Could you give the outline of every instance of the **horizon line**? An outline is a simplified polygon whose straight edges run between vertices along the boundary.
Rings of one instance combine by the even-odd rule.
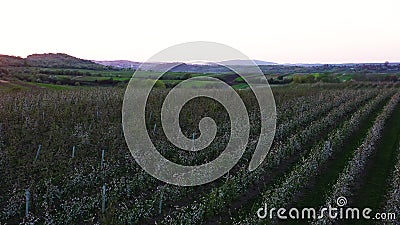
[[[376,60],[372,61],[373,60],[361,61],[355,60],[345,61],[341,61],[331,62],[333,61],[325,62],[321,61],[317,62],[280,62],[271,60],[257,59],[251,59],[249,60],[256,61],[260,61],[273,64],[280,65],[297,65],[301,64],[310,65],[323,65],[334,64],[338,65],[345,64],[383,64],[387,62],[389,62],[389,64],[400,64],[400,59],[398,60],[379,60],[381,61]],[[121,58],[111,59],[112,58],[104,59],[93,59],[85,58],[73,55],[68,53],[62,52],[47,52],[43,53],[32,53],[25,56],[10,54],[6,54],[0,53],[0,55],[2,55],[22,58],[25,59],[29,56],[37,54],[39,55],[48,54],[63,54],[67,55],[84,60],[95,61],[129,61],[139,63],[144,63],[148,61],[145,60],[145,61],[129,59],[125,58],[125,59]],[[227,59],[223,61],[244,61],[246,60],[230,59]],[[173,62],[162,61],[160,62],[149,62],[147,63],[175,63]],[[187,63],[185,62],[180,62],[183,63]]]

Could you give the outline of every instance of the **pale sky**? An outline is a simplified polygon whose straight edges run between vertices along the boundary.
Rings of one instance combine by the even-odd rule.
[[[143,62],[159,51],[176,44],[192,41],[214,41],[234,47],[253,59],[284,63],[330,63],[353,62],[400,62],[400,0],[298,0],[230,1],[212,0],[192,1],[166,0],[162,1],[148,0],[116,0],[110,1],[74,0],[1,0],[0,5],[0,53],[25,57],[33,53],[66,53],[83,59],[110,60],[124,59]]]

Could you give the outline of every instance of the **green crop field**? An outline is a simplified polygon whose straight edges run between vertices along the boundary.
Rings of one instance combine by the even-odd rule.
[[[260,168],[250,173],[246,168],[255,146],[250,144],[240,161],[229,173],[209,184],[195,187],[181,187],[163,183],[149,175],[135,162],[126,145],[121,124],[121,112],[124,88],[110,87],[93,87],[89,88],[48,84],[3,82],[0,86],[0,174],[3,179],[0,185],[0,221],[4,224],[32,223],[36,224],[84,224],[88,223],[115,224],[281,224],[310,224],[307,220],[286,221],[259,219],[256,214],[257,210],[265,204],[282,207],[298,206],[318,208],[333,203],[338,196],[345,196],[352,206],[371,206],[375,212],[389,211],[398,213],[398,173],[394,172],[400,162],[399,140],[400,90],[394,83],[295,84],[272,87],[277,107],[277,128],[271,152]],[[151,140],[164,156],[174,162],[186,165],[197,165],[209,162],[220,154],[230,137],[225,135],[230,129],[228,118],[223,106],[209,99],[199,99],[185,106],[181,114],[180,124],[183,133],[190,137],[192,133],[199,133],[197,122],[205,115],[215,119],[219,128],[216,137],[206,151],[184,154],[170,143],[163,133],[160,117],[160,105],[168,92],[169,88],[156,88],[151,92],[146,110],[147,124]],[[256,143],[259,132],[258,128],[259,112],[252,92],[238,83],[239,94],[248,110],[252,125],[249,143]],[[326,219],[313,221],[316,225],[343,221]],[[208,82],[200,81],[195,86],[201,87]]]

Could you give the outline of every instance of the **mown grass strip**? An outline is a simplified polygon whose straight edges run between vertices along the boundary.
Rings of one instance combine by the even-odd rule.
[[[332,188],[332,193],[327,196],[325,207],[335,205],[338,198],[342,198],[345,196],[350,199],[350,204],[346,203],[347,206],[354,207],[354,193],[358,193],[355,187],[359,187],[365,176],[368,164],[372,161],[372,157],[378,149],[378,145],[382,142],[382,137],[389,121],[392,117],[398,106],[400,99],[400,93],[396,93],[385,107],[380,115],[376,119],[374,124],[363,141],[363,142],[354,152],[353,158],[349,161],[345,168]],[[339,217],[329,217],[324,212],[325,216],[313,222],[312,224],[335,224],[339,222],[348,222],[346,221],[338,221]]]
[[[315,162],[313,157],[312,156],[314,155],[310,155],[310,151],[306,151],[306,154],[303,154],[303,161],[293,165],[288,171],[292,171],[284,175],[284,176],[274,180],[273,184],[266,186],[264,191],[266,191],[264,194],[268,192],[268,196],[272,190],[272,192],[276,191],[272,186],[276,185],[280,183],[285,182],[286,185],[287,180],[290,184],[294,184],[288,179],[290,179],[294,177],[298,177],[297,174],[292,174],[293,171],[297,169],[301,170],[303,169],[299,169],[306,159],[310,159],[310,161]],[[233,215],[231,215],[235,218],[230,218],[231,219],[237,220],[239,218],[246,220],[245,215],[253,215],[258,206],[260,205],[262,200],[265,197],[262,193],[262,198],[254,199],[254,201],[248,201],[250,202],[243,204],[241,208],[240,206],[239,212],[237,212]],[[319,135],[318,139],[319,138],[322,142],[322,140],[326,140],[328,137],[328,133],[325,135]],[[219,223],[223,223],[227,222],[229,218],[226,218],[224,219],[226,220],[219,220]],[[319,150],[321,146],[320,147],[321,143],[318,144],[314,143],[316,148]],[[333,130],[331,134],[333,135],[334,134]],[[315,149],[313,152],[315,153]],[[317,139],[316,142],[318,142]],[[339,127],[341,126],[340,124]]]
[[[364,120],[360,122],[360,126],[357,132],[355,132],[349,137],[344,145],[343,149],[334,154],[331,160],[327,161],[326,165],[320,170],[320,174],[316,178],[316,180],[312,183],[310,187],[306,188],[297,201],[296,200],[295,206],[298,208],[317,207],[323,204],[325,200],[325,196],[327,192],[336,181],[346,165],[348,161],[352,156],[354,151],[362,142],[367,133],[374,123],[377,116],[382,112],[383,106],[387,103],[389,99],[387,98],[381,102],[369,116]],[[308,224],[308,222],[304,220],[297,220],[293,221],[287,221],[283,224]]]
[[[375,151],[367,165],[364,176],[360,185],[356,187],[352,203],[352,205],[361,208],[368,207],[376,211],[381,207],[384,200],[391,172],[394,168],[396,162],[397,144],[399,140],[400,130],[400,105],[397,106],[391,117],[387,122],[384,130],[382,139],[378,146],[377,151]],[[345,224],[374,224],[374,221],[360,220],[355,221],[345,221]]]

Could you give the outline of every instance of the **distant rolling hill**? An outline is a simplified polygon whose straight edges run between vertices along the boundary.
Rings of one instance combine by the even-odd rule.
[[[173,72],[180,72],[203,73],[222,73],[233,72],[229,69],[218,64],[223,64],[229,66],[237,65],[238,66],[246,66],[253,65],[253,62],[260,66],[272,66],[279,65],[275,63],[258,60],[249,61],[251,60],[232,60],[222,61],[217,63],[204,63],[200,64],[182,63],[165,63],[161,62],[143,63],[133,61],[123,60],[116,60],[112,61],[92,61],[98,63],[105,66],[110,66],[120,68],[125,68],[138,69],[140,66],[142,70],[163,71],[167,70]]]
[[[258,60],[228,60],[219,62],[225,65],[244,65],[242,66],[249,65],[254,65],[254,62],[257,65],[278,65],[278,64],[273,62],[269,62]]]
[[[50,53],[46,54],[34,54],[24,58],[0,54],[0,67],[25,67],[44,68],[67,69],[109,70],[116,70],[125,68],[134,69],[140,68],[143,70],[180,72],[197,73],[232,73],[229,68],[213,63],[203,63],[199,64],[187,63],[165,63],[161,62],[143,63],[134,61],[124,60],[95,61],[82,59],[62,53]],[[220,62],[221,63],[229,66],[236,65],[245,68],[255,62],[260,68],[263,73],[268,74],[296,74],[319,73],[355,73],[366,70],[370,73],[390,73],[392,74],[400,72],[400,64],[396,63],[370,63],[348,64],[332,64],[328,65],[318,64],[279,64],[272,62],[257,60],[229,60]],[[3,70],[6,68],[0,68]]]
[[[80,59],[66,54],[60,53],[49,53],[45,54],[36,54],[30,55],[25,58],[18,57],[5,55],[0,55],[0,66],[25,67],[30,67],[51,68],[57,68],[80,69],[85,69],[98,70],[105,69],[108,67],[93,62],[89,60]]]
[[[137,69],[140,65],[141,64],[140,62],[136,62],[127,60],[109,60],[101,61],[93,60],[93,62],[104,66],[109,66],[119,68],[130,68]]]
[[[20,57],[5,55],[1,55],[0,53],[0,67],[11,66],[24,66],[25,64],[25,59],[24,59]]]
[[[106,66],[110,66],[120,68],[131,68],[136,69],[143,63],[133,61],[125,60],[112,60],[98,61],[94,60],[93,62]],[[224,61],[218,62],[218,63],[226,65],[242,65],[244,66],[249,65],[253,65],[253,62],[257,64],[258,65],[278,65],[277,63],[269,62],[258,60],[252,60],[254,61],[246,60],[226,60],[228,61]],[[183,63],[182,62],[182,67],[186,67],[186,70],[197,70],[193,68],[196,67],[202,67],[204,68],[208,66],[209,67],[215,66],[215,63],[192,64]],[[159,69],[172,64],[170,63],[144,63],[143,68],[157,68]]]

